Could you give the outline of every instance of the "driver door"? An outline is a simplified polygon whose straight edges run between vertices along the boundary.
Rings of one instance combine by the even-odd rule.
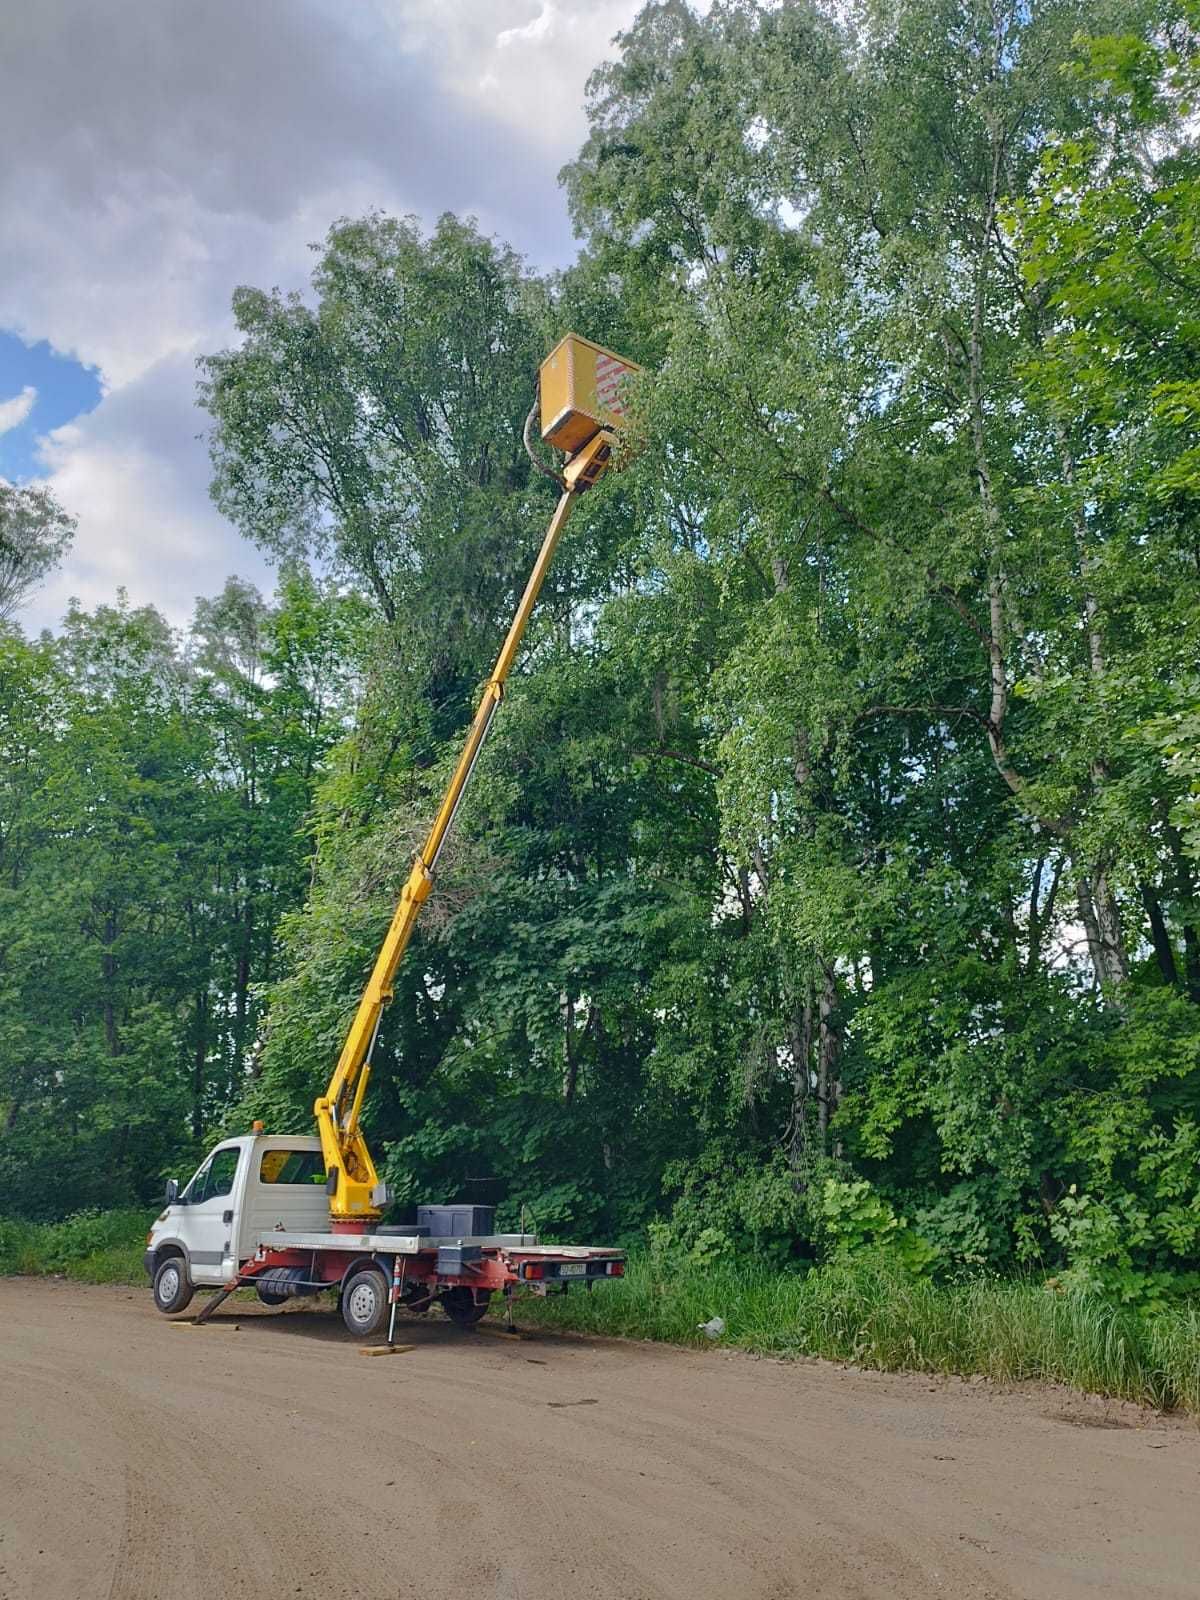
[[[180,1237],[187,1250],[191,1280],[198,1284],[221,1284],[232,1271],[234,1227],[233,1194],[242,1152],[238,1146],[216,1149],[196,1174],[181,1197]]]

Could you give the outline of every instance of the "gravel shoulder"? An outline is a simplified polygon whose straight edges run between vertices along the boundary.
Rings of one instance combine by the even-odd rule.
[[[943,1594],[961,1600],[1070,1600],[1083,1596],[1195,1598],[1200,1584],[1200,1432],[1195,1425],[1047,1389],[1007,1393],[981,1385],[620,1342],[460,1333],[439,1317],[404,1321],[410,1353],[366,1360],[329,1312],[232,1306],[206,1327],[173,1326],[154,1311],[147,1290],[0,1279],[0,1600],[176,1600],[202,1593],[405,1600],[790,1600],[919,1600]]]

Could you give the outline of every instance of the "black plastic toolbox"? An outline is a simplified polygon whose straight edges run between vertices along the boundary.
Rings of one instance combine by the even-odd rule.
[[[494,1230],[495,1206],[462,1204],[458,1205],[437,1205],[417,1206],[417,1227],[426,1229],[432,1238],[461,1239],[491,1235]]]

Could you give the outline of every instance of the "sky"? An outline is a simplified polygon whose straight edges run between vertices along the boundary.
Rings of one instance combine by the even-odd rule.
[[[446,210],[472,216],[543,269],[570,261],[574,247],[557,173],[583,141],[584,81],[640,7],[637,0],[67,0],[4,6],[0,47],[0,477],[45,483],[79,523],[72,555],[19,617],[27,630],[56,625],[73,595],[88,607],[113,600],[118,587],[184,625],[198,595],[215,593],[232,571],[271,588],[266,560],[219,517],[208,499],[207,418],[195,407],[196,358],[233,342],[230,296],[237,284],[304,289],[314,260],[310,248],[336,218],[377,208],[433,221]]]

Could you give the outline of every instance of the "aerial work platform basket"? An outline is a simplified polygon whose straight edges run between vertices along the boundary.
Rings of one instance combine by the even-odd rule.
[[[540,417],[542,440],[571,456],[603,430],[617,430],[626,413],[626,380],[641,370],[637,365],[603,347],[573,333],[565,336],[543,362],[539,371]]]

